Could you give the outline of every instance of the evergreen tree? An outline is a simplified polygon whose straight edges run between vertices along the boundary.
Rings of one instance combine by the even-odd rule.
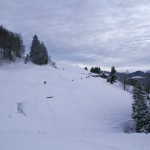
[[[92,72],[94,72],[94,68],[92,67],[90,70],[90,72],[94,73]]]
[[[42,41],[41,46],[41,58],[42,56],[41,61],[42,59],[41,63],[44,64],[48,64],[48,59],[49,61],[47,49]]]
[[[132,117],[135,120],[136,124],[136,132],[150,132],[150,115],[149,110],[146,103],[146,94],[144,90],[143,89],[142,85],[138,82],[137,83],[133,90],[133,97],[134,101],[132,105],[133,112]]]
[[[88,71],[88,68],[86,67],[83,68],[87,71]]]
[[[116,82],[117,77],[116,74],[117,71],[116,71],[114,66],[112,66],[111,71],[109,77],[107,81],[111,83],[112,85],[115,81]]]
[[[149,110],[147,110],[144,117],[144,125],[140,131],[140,132],[149,133],[150,133],[150,114]]]
[[[147,99],[149,99],[150,101],[149,93],[150,95],[150,73],[146,73],[145,75],[144,84],[144,88],[147,94]]]
[[[23,39],[21,35],[22,34],[15,34],[15,39],[16,39],[14,43],[15,47],[14,51],[16,56],[16,57],[21,58],[25,51],[25,46],[23,44]]]
[[[38,64],[38,58],[40,46],[40,41],[38,39],[37,35],[34,35],[31,46],[30,51],[30,58],[33,63]]]
[[[40,41],[39,42],[38,38],[36,34],[33,38],[30,51],[30,57],[31,61],[35,64],[42,65],[44,65],[48,63],[48,53],[46,48],[43,42],[41,44]]]

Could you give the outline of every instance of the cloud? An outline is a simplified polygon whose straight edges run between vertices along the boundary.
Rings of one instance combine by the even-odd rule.
[[[12,1],[0,0],[0,13],[1,23],[10,30],[22,33],[27,49],[29,49],[32,38],[34,34],[38,35],[40,40],[44,41],[51,54],[56,60],[67,61],[75,64],[96,65],[107,67],[114,65],[119,68],[128,67],[134,67],[141,66],[148,67],[150,63],[150,19],[150,2],[147,0],[128,0],[124,1],[120,0],[83,0],[85,1],[77,0],[37,0],[27,1],[13,0]]]

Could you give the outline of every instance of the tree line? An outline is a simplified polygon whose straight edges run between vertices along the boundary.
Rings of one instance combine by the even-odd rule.
[[[25,47],[23,43],[23,40],[21,34],[17,33],[14,33],[8,30],[2,26],[0,26],[0,57],[2,60],[6,60],[7,59],[11,61],[16,57],[19,58],[21,58],[25,51]]]
[[[0,60],[7,60],[12,61],[17,59],[15,58],[22,58],[25,52],[25,47],[23,41],[23,39],[20,33],[13,33],[13,32],[6,29],[5,27],[1,26],[0,27]],[[35,64],[39,65],[43,65],[48,64],[49,58],[47,49],[43,42],[40,42],[40,41],[37,36],[38,35],[34,35],[33,40],[32,40],[29,54],[26,55],[25,59],[25,63],[27,63],[29,61],[33,62]]]
[[[92,67],[90,70],[90,72],[98,74],[102,73],[101,72],[101,71],[100,67]]]

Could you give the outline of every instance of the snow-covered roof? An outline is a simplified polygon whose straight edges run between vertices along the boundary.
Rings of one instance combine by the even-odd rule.
[[[144,77],[139,76],[136,76],[132,77],[132,79],[142,79]]]

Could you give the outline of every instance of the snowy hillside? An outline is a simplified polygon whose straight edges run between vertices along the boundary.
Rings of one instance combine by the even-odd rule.
[[[148,150],[150,146],[149,140],[150,136],[143,134],[127,134],[123,133],[124,127],[128,122],[131,122],[131,111],[132,95],[115,86],[108,84],[104,79],[88,77],[88,72],[78,67],[59,65],[57,69],[47,66],[23,65],[25,64],[13,64],[6,66],[0,67],[0,84],[1,82],[0,91],[1,95],[0,102],[0,150],[50,150],[48,149],[59,150],[63,149],[66,150],[126,150]],[[43,84],[45,80],[47,84]]]

